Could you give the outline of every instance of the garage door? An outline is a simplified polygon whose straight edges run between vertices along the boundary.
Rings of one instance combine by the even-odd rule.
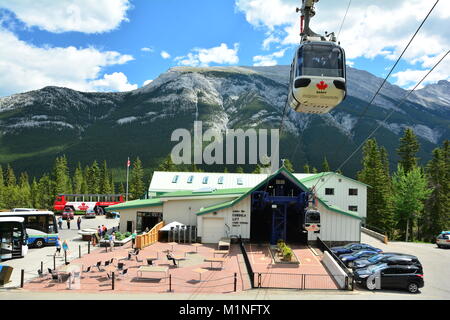
[[[205,243],[218,243],[221,238],[225,237],[225,232],[224,219],[222,218],[203,218],[203,233],[202,242]]]

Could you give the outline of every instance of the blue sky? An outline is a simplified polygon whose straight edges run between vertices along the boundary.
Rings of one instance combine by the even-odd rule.
[[[0,47],[8,49],[0,51],[0,88],[0,96],[41,88],[47,85],[63,86],[86,91],[126,91],[141,87],[145,81],[152,80],[171,67],[179,65],[205,66],[226,65],[261,65],[290,64],[298,39],[298,16],[294,11],[301,1],[287,0],[100,0],[93,1],[85,0],[60,1],[46,0],[20,0],[14,1],[0,0]],[[411,35],[432,5],[428,0],[391,1],[381,0],[375,5],[370,0],[358,0],[351,5],[339,39],[347,53],[349,64],[381,77],[387,74],[386,68],[391,66]],[[450,22],[448,2],[441,1],[418,37],[416,42],[395,71],[390,81],[406,88],[412,86],[449,47],[450,39],[448,31],[438,35],[433,31]],[[312,27],[316,32],[337,31],[342,21],[348,1],[321,0],[317,5],[317,15],[312,21]],[[448,64],[429,77],[431,82],[449,78]],[[379,19],[380,13],[384,14],[385,19]],[[163,51],[169,54],[162,56]]]

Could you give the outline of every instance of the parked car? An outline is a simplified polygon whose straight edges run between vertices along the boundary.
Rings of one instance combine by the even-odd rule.
[[[412,265],[390,265],[385,263],[383,264],[372,265],[366,268],[359,269],[354,272],[354,278],[356,282],[366,287],[367,289],[372,290],[377,289],[377,284],[375,278],[370,276],[379,274],[380,278],[380,289],[402,289],[407,290],[412,293],[417,293],[419,289],[424,286],[423,271],[422,266]]]
[[[353,261],[353,265],[352,268],[355,269],[369,267],[367,266],[388,262],[388,259],[392,257],[399,256],[405,257],[409,255],[407,255],[400,253],[391,253],[387,252],[389,253],[381,253],[372,257],[364,259],[357,259]],[[413,256],[408,256],[411,257],[415,257]]]
[[[450,246],[450,231],[444,231],[439,235],[438,235],[436,239],[436,243],[439,248],[449,248]]]
[[[348,267],[349,267],[353,266],[353,262],[354,260],[359,259],[369,258],[378,254],[378,252],[370,250],[360,250],[351,254],[344,254],[339,256],[339,259]]]
[[[74,220],[74,212],[73,210],[69,210],[65,209],[62,214],[62,218],[64,219],[68,219],[68,218],[72,220],[73,218]]]
[[[363,243],[352,243],[344,246],[337,247],[333,247],[332,246],[331,251],[338,256],[342,254],[350,254],[357,251],[362,250],[369,250],[378,252],[382,252],[382,250]]]
[[[94,210],[90,209],[88,209],[85,214],[84,217],[85,219],[94,218],[96,217],[96,212]]]

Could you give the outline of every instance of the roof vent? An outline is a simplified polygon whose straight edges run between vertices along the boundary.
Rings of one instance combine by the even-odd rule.
[[[216,191],[216,188],[206,187],[204,188],[202,188],[192,191],[194,193],[208,193],[208,192],[210,193]]]

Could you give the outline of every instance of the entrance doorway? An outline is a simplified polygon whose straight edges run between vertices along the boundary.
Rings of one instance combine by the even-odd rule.
[[[137,214],[136,229],[138,232],[142,232],[146,230],[146,229],[150,230],[158,223],[162,221],[162,213],[160,212],[144,212],[138,211]]]

